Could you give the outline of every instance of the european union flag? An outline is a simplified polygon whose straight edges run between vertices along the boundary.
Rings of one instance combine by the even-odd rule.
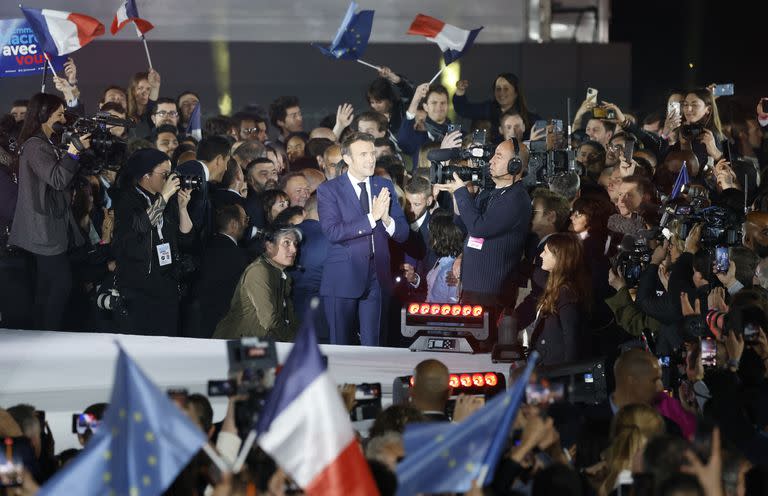
[[[190,120],[187,127],[186,131],[188,135],[190,135],[199,141],[202,137],[201,111],[200,102],[197,102],[190,116]]]
[[[670,197],[670,199],[675,199],[681,193],[683,186],[689,184],[689,179],[686,162],[684,160],[678,176],[673,187]]]
[[[83,451],[65,468],[59,472],[40,490],[39,495],[112,495],[145,496],[162,494],[207,440],[203,432],[160,391],[120,347],[110,405],[100,426]]]
[[[327,49],[313,42],[312,45],[319,49],[326,56],[337,59],[355,60],[363,56],[367,46],[371,32],[374,14],[374,10],[366,10],[356,13],[357,5],[353,0],[349,6],[341,25],[336,34],[330,46]]]
[[[421,493],[448,493],[469,491],[473,480],[477,480],[478,485],[485,486],[491,479],[509,436],[510,428],[518,410],[535,363],[538,359],[538,353],[534,352],[529,356],[527,367],[511,389],[488,402],[484,407],[458,424],[446,423],[412,424],[406,427],[404,438],[406,457],[397,467],[398,495],[406,496]]]

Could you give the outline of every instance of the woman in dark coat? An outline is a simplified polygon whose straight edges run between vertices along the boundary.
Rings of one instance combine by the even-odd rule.
[[[64,101],[54,95],[38,93],[30,100],[25,120],[18,141],[23,143],[19,160],[18,200],[8,243],[33,254],[37,269],[34,309],[36,317],[35,325],[37,329],[60,330],[63,316],[72,288],[72,273],[68,253],[70,246],[83,245],[83,239],[75,222],[70,207],[73,180],[80,168],[79,157],[80,151],[71,143],[65,153],[54,145],[54,127],[65,124]],[[89,146],[88,137],[80,138],[84,148]]]
[[[539,352],[541,356],[540,364],[545,366],[565,363],[585,358],[592,345],[585,332],[586,323],[591,303],[591,289],[584,262],[584,253],[581,242],[577,235],[570,233],[555,233],[548,238],[542,254],[542,270],[549,272],[547,284],[539,301],[538,314],[530,344],[530,348]]]
[[[136,334],[176,336],[179,305],[179,246],[191,242],[192,223],[187,208],[191,194],[190,190],[181,190],[178,177],[171,173],[171,164],[166,154],[154,149],[143,149],[134,153],[128,160],[118,180],[118,189],[113,198],[115,209],[115,225],[113,239],[113,251],[117,265],[116,276],[116,286],[121,296],[123,305],[116,309],[116,320],[121,331]]]

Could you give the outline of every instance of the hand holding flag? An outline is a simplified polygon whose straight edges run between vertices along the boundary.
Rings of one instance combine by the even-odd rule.
[[[316,43],[311,44],[317,48],[326,56],[334,59],[355,60],[364,65],[380,70],[380,67],[371,64],[359,59],[364,53],[367,47],[371,32],[374,14],[374,10],[364,10],[359,12],[355,12],[357,8],[356,2],[352,1],[349,6],[340,26],[333,40],[328,48],[325,48]]]

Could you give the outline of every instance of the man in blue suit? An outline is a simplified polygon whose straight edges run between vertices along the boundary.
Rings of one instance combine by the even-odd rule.
[[[320,290],[330,330],[331,344],[351,344],[354,331],[359,330],[361,345],[378,346],[381,341],[380,324],[382,313],[382,286],[388,288],[392,286],[388,237],[401,244],[407,240],[409,227],[399,203],[391,181],[373,175],[376,161],[374,139],[370,134],[354,132],[342,144],[342,156],[348,167],[348,172],[320,185],[317,191],[320,223],[324,234],[331,243],[323,272]]]

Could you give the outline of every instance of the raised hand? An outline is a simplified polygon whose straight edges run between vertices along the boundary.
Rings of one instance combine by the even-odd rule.
[[[455,94],[459,96],[460,96],[464,95],[469,85],[469,81],[467,80],[460,80],[456,83],[456,87]]]

